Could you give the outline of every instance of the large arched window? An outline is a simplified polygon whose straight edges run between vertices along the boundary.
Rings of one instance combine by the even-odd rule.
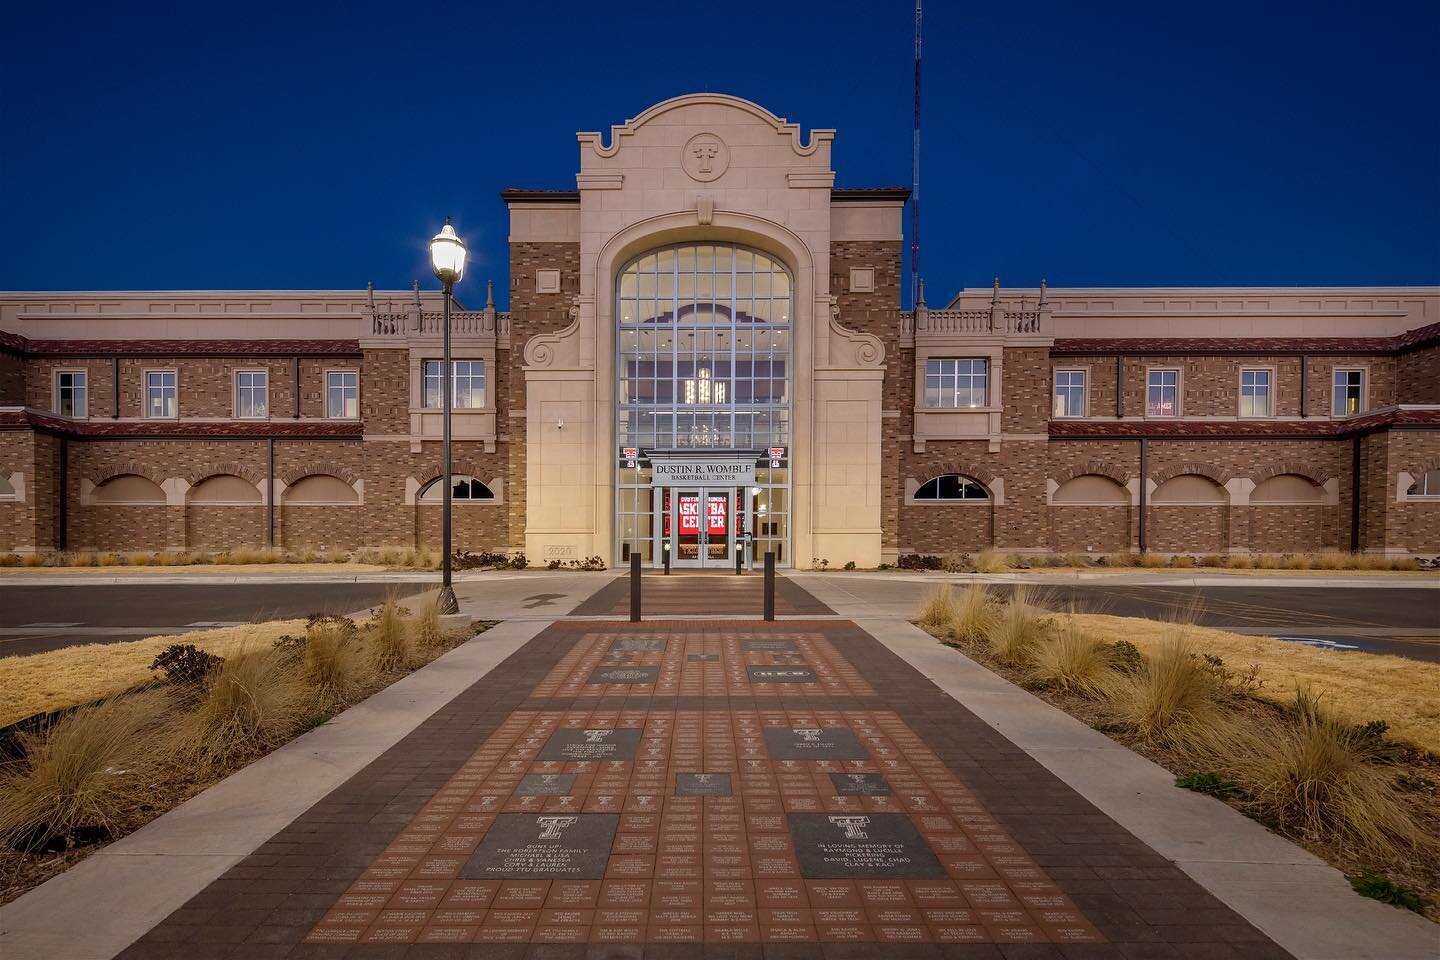
[[[790,273],[781,262],[759,251],[727,244],[684,244],[651,251],[629,263],[616,278],[617,356],[620,446],[646,448],[757,449],[788,445],[788,423],[793,285]]]
[[[919,487],[914,494],[914,500],[943,501],[984,501],[989,499],[989,493],[982,484],[971,478],[957,474],[947,474],[930,479]]]
[[[493,491],[483,482],[471,476],[465,475],[452,475],[452,501],[490,501],[496,499]],[[421,504],[440,503],[443,499],[443,478],[434,478],[421,489],[418,499]]]

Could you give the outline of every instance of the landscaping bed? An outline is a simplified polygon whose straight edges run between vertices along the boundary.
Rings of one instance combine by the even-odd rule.
[[[412,613],[392,598],[363,624],[342,617],[322,616],[114,644],[86,646],[0,661],[0,700],[9,726],[0,732],[0,904],[7,903],[117,839],[123,837],[299,735],[321,724],[494,624],[486,620],[460,632],[443,630],[433,599]]]
[[[960,592],[943,585],[924,600],[917,623],[934,637],[1176,774],[1178,786],[1210,794],[1341,869],[1360,893],[1415,910],[1440,923],[1440,738],[1440,665],[1370,654],[1326,651],[1178,623],[1044,610],[1044,597],[1022,587],[1003,604],[975,583]]]

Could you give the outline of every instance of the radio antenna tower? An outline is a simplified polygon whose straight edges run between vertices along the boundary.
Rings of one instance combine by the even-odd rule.
[[[922,31],[922,0],[915,1],[914,92],[912,167],[911,216],[911,280],[910,287],[912,310],[918,305],[920,258],[920,159],[921,103]]]

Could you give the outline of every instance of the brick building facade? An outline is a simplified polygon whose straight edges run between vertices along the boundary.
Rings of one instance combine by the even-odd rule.
[[[584,558],[721,565],[773,549],[785,565],[872,565],[917,551],[1264,553],[1332,549],[1425,554],[1440,552],[1440,289],[965,289],[942,308],[901,311],[903,189],[836,189],[830,162],[831,130],[801,130],[749,102],[709,93],[662,102],[605,136],[583,133],[576,190],[503,192],[511,216],[508,309],[455,310],[455,537],[461,548],[524,551],[535,562]],[[0,551],[213,549],[268,545],[346,551],[363,546],[438,546],[440,295],[413,291],[0,294]]]

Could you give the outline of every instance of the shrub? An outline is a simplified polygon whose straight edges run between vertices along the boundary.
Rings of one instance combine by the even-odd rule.
[[[1387,877],[1372,872],[1346,876],[1353,889],[1362,896],[1419,913],[1423,912],[1424,902],[1415,890],[1393,882]]]
[[[422,604],[414,623],[414,639],[417,647],[422,650],[432,650],[441,646],[444,641],[444,633],[441,627],[439,597],[437,593]]]
[[[476,552],[456,551],[452,556],[452,567],[459,570],[476,569],[502,568],[509,566],[510,560],[509,556],[502,552],[480,551]]]
[[[998,573],[1005,572],[1010,569],[1012,565],[1007,556],[988,549],[980,551],[975,561],[975,569],[981,573]]]
[[[1276,822],[1303,835],[1326,837],[1329,841],[1364,851],[1393,855],[1396,847],[1434,852],[1438,843],[1415,817],[1383,768],[1366,762],[1371,748],[1357,728],[1339,722],[1322,708],[1318,697],[1299,689],[1281,724],[1239,728],[1216,734],[1209,751],[1221,760],[1228,775]]]
[[[1138,648],[1131,641],[1121,640],[1109,645],[1107,652],[1112,668],[1121,673],[1130,674],[1138,673],[1143,667],[1144,663],[1143,657]]]
[[[48,846],[82,828],[109,830],[123,813],[148,797],[150,776],[166,757],[155,737],[165,717],[164,699],[150,691],[119,696],[74,711],[36,731],[17,735],[24,756],[0,768],[0,842],[27,850]]]
[[[516,570],[525,569],[528,565],[528,559],[524,553],[517,553],[510,558],[510,566]]]
[[[315,702],[322,707],[330,707],[353,698],[372,678],[372,670],[354,623],[346,617],[311,617],[307,627],[299,666],[301,678],[313,689]]]
[[[1144,658],[1140,669],[1132,674],[1120,674],[1110,686],[1108,693],[1119,719],[1128,724],[1144,739],[1178,745],[1183,743],[1198,729],[1215,719],[1217,686],[1214,673],[1199,659],[1192,655],[1190,643],[1180,628],[1173,626],[1154,654]]]
[[[815,569],[823,571],[828,569],[829,563],[828,558],[812,558],[812,569]]]
[[[1107,644],[1085,633],[1071,621],[1067,620],[1049,640],[1036,646],[1031,653],[1030,677],[1045,682],[1048,688],[1089,697],[1097,695],[1104,689],[1112,671]]]
[[[953,587],[947,583],[938,586],[929,591],[922,600],[917,616],[918,623],[924,628],[937,631],[945,631],[954,620],[956,611]]]
[[[847,561],[844,565],[843,569],[849,571],[856,570],[857,566],[855,561]]]
[[[0,554],[0,567],[16,567],[22,565],[22,558],[17,554],[11,553]]]
[[[369,626],[369,635],[372,657],[377,668],[385,671],[407,668],[413,661],[414,651],[410,630],[403,611],[396,597],[391,596],[386,599],[377,615]]]
[[[1226,557],[1224,566],[1228,569],[1251,569],[1254,565],[1254,560],[1249,554],[1233,554]]]
[[[1016,588],[985,635],[986,642],[991,652],[1000,659],[1011,664],[1028,665],[1036,648],[1046,639],[1049,623],[1042,615],[1042,611],[1035,606],[1028,587],[1022,584]]]
[[[1160,568],[1168,566],[1170,558],[1164,555],[1150,552],[1146,552],[1139,555],[1139,566],[1143,568]]]
[[[1202,567],[1211,568],[1216,568],[1223,567],[1225,563],[1225,558],[1219,555],[1210,554],[1199,558],[1198,565]]]
[[[1195,565],[1195,559],[1188,555],[1179,554],[1172,557],[1171,566],[1175,568],[1193,568]]]
[[[964,553],[947,553],[940,559],[939,568],[945,572],[956,573],[973,571],[975,567],[969,555]]]
[[[103,567],[117,566],[123,561],[116,553],[99,553],[96,558],[96,565]]]
[[[23,561],[23,566],[34,568],[42,567],[46,565],[47,558],[45,554],[37,553],[32,553],[24,556]]]
[[[182,686],[196,685],[202,682],[224,663],[224,658],[199,649],[194,644],[170,644],[152,662],[150,669],[162,672],[164,683]]]
[[[995,602],[982,583],[970,583],[961,593],[958,601],[954,604],[950,624],[950,637],[958,643],[974,644],[982,642],[995,624],[999,613]]]
[[[1175,786],[1222,798],[1239,796],[1243,793],[1236,784],[1222,777],[1212,770],[1180,776],[1175,779]]]
[[[268,649],[243,649],[228,658],[205,682],[192,710],[182,719],[179,734],[181,751],[203,761],[223,762],[233,757],[259,754],[288,738],[305,712],[305,691],[293,667],[293,657],[285,651]]]
[[[1255,567],[1259,569],[1270,570],[1276,570],[1285,568],[1286,564],[1283,556],[1272,554],[1263,554],[1255,558]]]
[[[939,556],[923,554],[906,554],[899,557],[896,565],[901,569],[930,570],[940,570],[943,562]]]

